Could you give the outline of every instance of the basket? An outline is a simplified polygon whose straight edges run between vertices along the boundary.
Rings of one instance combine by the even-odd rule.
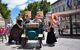
[[[39,23],[27,23],[26,26],[28,28],[39,28]]]

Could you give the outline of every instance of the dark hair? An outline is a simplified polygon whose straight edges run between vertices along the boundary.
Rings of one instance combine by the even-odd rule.
[[[22,13],[19,13],[19,16],[23,16]]]
[[[49,27],[52,25],[50,24],[52,23],[48,22]]]
[[[52,26],[50,29],[50,32],[54,32],[54,28]]]

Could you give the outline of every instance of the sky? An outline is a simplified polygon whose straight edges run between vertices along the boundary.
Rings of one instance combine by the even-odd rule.
[[[11,9],[11,11],[10,15],[14,24],[16,23],[15,20],[16,22],[16,18],[20,12],[20,10],[24,10],[30,2],[31,3],[38,1],[42,1],[40,0],[2,0],[2,3],[7,4],[8,4],[7,7],[10,11]],[[57,0],[46,0],[51,3],[51,4],[55,2]]]

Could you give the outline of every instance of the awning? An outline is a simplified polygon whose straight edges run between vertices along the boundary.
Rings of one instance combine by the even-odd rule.
[[[79,14],[80,13],[80,9],[75,9],[77,10],[72,10],[61,12],[53,13],[51,18],[51,22],[53,25],[57,25],[58,22],[57,17],[63,17],[75,14]]]
[[[58,16],[66,16],[75,14],[79,14],[80,13],[80,9],[75,9],[77,10],[70,10],[62,12],[53,13],[52,16],[55,16],[53,15]]]

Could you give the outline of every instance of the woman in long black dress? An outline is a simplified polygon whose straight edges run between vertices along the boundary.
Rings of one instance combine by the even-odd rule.
[[[12,28],[10,32],[8,43],[12,43],[12,40],[15,40],[17,44],[18,43],[21,43],[21,35],[23,32],[23,28],[22,21],[23,23],[22,17],[24,17],[20,14],[16,19],[16,23]]]
[[[47,38],[46,43],[52,45],[56,42],[57,42],[54,32],[54,29],[51,25],[50,30],[47,35]],[[49,24],[50,26],[50,23]]]

